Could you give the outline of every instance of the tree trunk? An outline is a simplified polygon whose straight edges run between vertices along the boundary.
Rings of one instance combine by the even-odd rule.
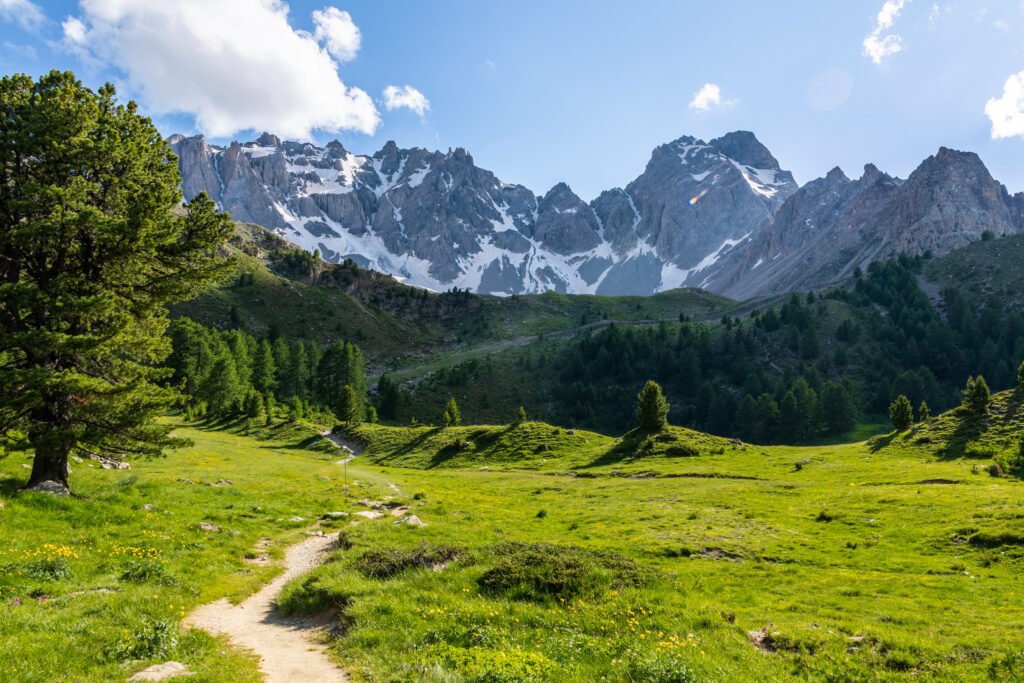
[[[54,482],[61,488],[68,492],[68,456],[71,449],[63,446],[41,445],[36,450],[31,475],[26,488],[32,489],[37,488],[45,482]],[[47,487],[51,490],[55,487]]]

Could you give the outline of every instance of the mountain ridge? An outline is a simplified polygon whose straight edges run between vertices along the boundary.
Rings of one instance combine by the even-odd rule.
[[[489,171],[476,166],[470,153],[461,147],[447,153],[415,147],[404,149],[391,140],[372,155],[354,155],[335,140],[323,146],[286,141],[266,132],[253,142],[209,145],[202,136],[168,138],[179,159],[186,199],[203,190],[234,218],[263,225],[292,242],[338,263],[346,258],[435,291],[453,288],[504,295],[548,291],[616,295],[645,295],[681,287],[700,287],[738,299],[828,286],[874,260],[901,252],[942,254],[979,238],[987,230],[999,235],[1024,232],[1024,192],[1012,196],[989,173],[976,154],[941,148],[905,180],[889,176],[869,163],[860,179],[850,180],[840,168],[801,187],[752,132],[736,130],[708,142],[686,135],[655,148],[643,172],[623,188],[608,189],[587,204],[562,181],[540,196],[522,185],[504,183]]]

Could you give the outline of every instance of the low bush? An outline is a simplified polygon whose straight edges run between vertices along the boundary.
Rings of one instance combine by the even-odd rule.
[[[1012,532],[987,532],[983,531],[977,533],[969,538],[969,542],[972,546],[984,548],[992,548],[1009,545],[1018,546],[1024,546],[1024,534]]]
[[[668,457],[695,457],[699,456],[699,450],[691,444],[682,443],[680,444],[674,445],[666,449],[665,454]]]
[[[170,586],[177,585],[178,581],[157,561],[152,559],[130,559],[123,565],[120,579],[127,582],[138,583],[151,583]]]
[[[45,580],[59,580],[71,577],[71,569],[69,563],[64,558],[58,557],[51,558],[40,558],[19,567],[10,567],[9,569],[20,571],[24,574],[36,579]]]
[[[408,569],[417,568],[433,568],[455,560],[463,556],[464,550],[455,546],[443,545],[428,546],[423,544],[414,549],[386,548],[376,548],[368,550],[359,557],[355,564],[356,568],[367,577],[380,579],[392,577]]]
[[[497,558],[495,564],[478,579],[478,584],[483,591],[492,594],[501,594],[514,599],[543,600],[552,598],[569,599],[582,596],[596,596],[608,589],[644,585],[653,575],[653,571],[629,558],[614,553],[591,551],[577,546],[546,543],[505,542],[492,548],[492,554]]]
[[[138,629],[131,631],[126,630],[120,639],[108,653],[111,658],[117,661],[144,660],[166,656],[176,645],[178,641],[178,632],[173,622],[158,620],[153,620],[146,618]]]
[[[684,664],[675,658],[665,656],[642,659],[632,659],[629,664],[630,681],[643,681],[647,683],[695,683],[699,678]]]
[[[447,644],[439,644],[429,648],[424,656],[429,666],[440,667],[442,671],[431,680],[448,680],[452,678],[444,672],[451,672],[467,683],[528,683],[550,680],[557,670],[556,664],[542,654],[517,650],[505,650],[499,651],[487,648],[473,647],[467,648],[454,646]]]
[[[322,577],[314,574],[305,578],[299,585],[293,588],[279,598],[275,606],[285,615],[304,614],[316,613],[334,609],[343,611],[351,602],[350,596],[335,589],[323,582]]]

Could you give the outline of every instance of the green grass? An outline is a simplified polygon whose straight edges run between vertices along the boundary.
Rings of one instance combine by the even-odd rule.
[[[181,632],[177,624],[194,606],[223,597],[238,601],[272,578],[279,570],[245,561],[260,538],[269,539],[269,556],[280,558],[282,547],[299,540],[322,512],[351,509],[350,496],[374,495],[376,475],[352,476],[360,485],[344,490],[336,458],[297,447],[312,434],[290,426],[275,430],[276,440],[260,441],[228,432],[178,425],[175,433],[194,439],[195,446],[160,460],[135,463],[130,471],[105,470],[72,461],[71,483],[77,497],[62,499],[17,490],[29,473],[20,465],[30,462],[17,452],[0,461],[0,637],[0,681],[118,681],[151,664],[173,659],[184,662],[196,675],[190,681],[260,681],[254,658],[199,631]],[[199,529],[200,521],[222,527],[212,533]],[[212,487],[219,479],[233,482]],[[298,515],[304,522],[287,521]]]
[[[302,448],[308,428],[284,428],[268,441],[181,424],[175,431],[196,440],[196,447],[119,473],[75,464],[72,482],[82,498],[60,500],[16,490],[27,474],[17,453],[0,460],[3,529],[17,529],[4,540],[0,597],[22,605],[0,604],[0,651],[4,680],[121,680],[154,661],[181,660],[204,681],[257,680],[252,658],[199,632],[179,633],[181,612],[222,596],[241,599],[275,572],[244,561],[259,538],[271,538],[276,556],[323,511],[357,509],[350,497],[391,498],[428,526],[395,525],[396,517],[339,525],[345,537],[324,565],[288,583],[279,604],[287,613],[332,612],[331,651],[357,681],[567,681],[1012,680],[1021,673],[1024,625],[1019,578],[1024,567],[1024,483],[988,475],[981,451],[1014,440],[1024,419],[1013,394],[999,394],[985,418],[950,412],[907,434],[889,434],[859,443],[801,448],[752,446],[676,428],[654,439],[634,432],[619,439],[537,423],[440,429],[361,426],[352,432],[369,446],[347,473],[359,486],[346,491],[330,455]],[[200,532],[200,520],[223,526],[222,532]],[[232,486],[201,485],[231,479]]]

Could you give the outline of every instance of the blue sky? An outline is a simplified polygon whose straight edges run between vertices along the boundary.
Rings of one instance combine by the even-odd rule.
[[[855,178],[868,161],[902,178],[941,145],[978,152],[996,177],[1013,192],[1024,190],[1024,6],[1019,0],[835,0],[612,3],[604,0],[517,3],[373,0],[340,3],[266,0],[88,0],[76,1],[0,0],[0,68],[5,72],[43,73],[51,68],[71,69],[92,87],[111,79],[123,96],[136,98],[165,134],[204,132],[215,142],[255,137],[246,127],[290,129],[319,142],[337,138],[355,153],[372,153],[387,141],[436,149],[461,146],[506,182],[520,182],[539,193],[564,180],[587,201],[604,189],[625,185],[642,171],[654,146],[688,133],[707,139],[735,129],[752,129],[802,184],[838,165]],[[695,95],[710,83],[719,90],[703,110],[695,106]],[[234,47],[230,60],[204,57]],[[389,85],[398,89],[389,102],[384,93]]]

